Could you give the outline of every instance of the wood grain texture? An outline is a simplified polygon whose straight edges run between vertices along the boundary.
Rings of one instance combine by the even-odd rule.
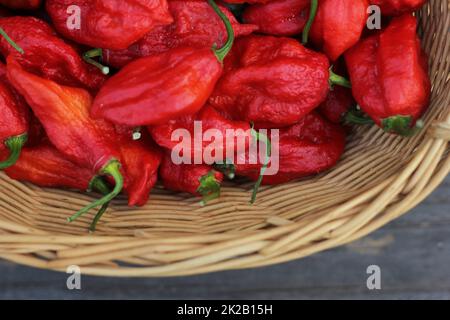
[[[276,266],[238,271],[230,271],[198,276],[175,278],[133,279],[82,277],[82,291],[70,291],[66,289],[66,275],[49,271],[32,269],[0,260],[0,299],[182,299],[379,299],[450,299],[450,215],[450,176],[445,182],[425,201],[410,213],[365,238],[346,246],[324,252],[299,260]],[[366,267],[372,264],[380,265],[382,272],[382,291],[369,291],[366,287]]]

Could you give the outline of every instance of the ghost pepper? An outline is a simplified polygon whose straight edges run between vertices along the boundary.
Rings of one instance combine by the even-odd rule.
[[[93,66],[86,63],[82,60],[75,49],[56,36],[54,30],[45,22],[36,18],[30,17],[21,17],[17,16],[0,19],[0,26],[18,48],[15,48],[8,39],[4,37],[0,37],[0,52],[5,58],[11,55],[25,68],[48,79],[52,80],[64,85],[87,88],[92,91],[96,91],[103,83],[105,79],[104,75],[100,73],[98,69]]]
[[[177,47],[186,46],[210,48],[215,43],[217,47],[221,47],[227,42],[227,32],[223,23],[219,17],[205,0],[172,0],[168,2],[170,11],[174,19],[172,24],[158,27],[144,36],[141,40],[124,50],[102,50],[103,60],[105,64],[120,68],[135,59],[161,53]],[[258,26],[246,24],[240,24],[227,8],[219,6],[230,21],[233,27],[236,37],[249,34],[256,30]]]
[[[120,171],[120,153],[115,146],[116,137],[114,128],[106,122],[93,120],[89,116],[89,109],[92,102],[92,97],[87,91],[77,88],[62,86],[50,80],[45,79],[24,70],[14,57],[10,56],[7,61],[7,72],[8,78],[16,90],[24,97],[43,126],[51,143],[70,160],[80,166],[92,170],[93,174],[113,176],[116,185],[112,192],[81,210],[68,221],[72,221],[89,210],[108,203],[121,192],[123,185],[123,177]]]
[[[368,16],[367,10],[368,6],[368,0],[323,0],[319,2],[317,14],[312,25],[310,36],[315,45],[321,48],[325,54],[329,57],[331,61],[336,61],[339,56],[358,42],[365,27]]]
[[[428,0],[369,0],[370,4],[379,6],[383,15],[392,16],[397,16],[401,15],[405,13],[410,13],[414,11],[419,10]]]
[[[335,90],[330,91],[328,95],[326,100],[319,106],[318,111],[328,120],[333,123],[340,123],[344,118],[347,113],[355,104],[355,102],[350,89],[338,86],[333,89]]]
[[[166,0],[50,0],[46,0],[46,8],[58,32],[66,37],[79,43],[94,47],[114,49],[125,49],[156,27],[160,25],[170,24],[173,20],[169,12]],[[69,8],[79,8],[79,18],[75,9],[70,13]],[[72,20],[74,23],[74,27],[69,27]],[[80,25],[75,28],[77,19]]]
[[[251,35],[237,40],[230,55],[225,59],[224,72],[209,100],[212,106],[230,115],[235,119],[254,123],[257,128],[274,128],[283,127],[295,124],[303,117],[321,104],[326,98],[329,91],[329,82],[335,82],[337,76],[329,72],[329,62],[326,56],[308,49],[304,47],[294,39]]]
[[[200,48],[185,46],[170,50],[161,54],[138,59],[125,66],[121,71],[107,81],[96,97],[90,114],[95,118],[103,118],[116,124],[133,126],[162,124],[169,120],[186,115],[196,113],[206,103],[222,73],[222,61],[230,50],[234,40],[234,31],[228,19],[213,0],[208,1],[225,23],[230,38],[222,49]]]
[[[278,1],[274,1],[261,4],[249,5],[244,11],[243,18],[246,23],[257,25],[260,32],[271,35],[284,36],[292,36],[301,33],[308,19],[309,14],[310,0],[282,0]]]
[[[39,8],[42,2],[41,0],[0,0],[0,5],[3,5],[10,8],[17,9],[35,9]]]
[[[386,29],[362,41],[346,53],[345,57],[353,87],[353,94],[361,109],[369,115],[375,122],[379,126],[388,132],[404,135],[409,135],[415,132],[414,126],[429,105],[431,86],[428,74],[427,57],[421,48],[420,41],[416,33],[417,21],[412,15],[406,14],[398,18],[394,18]]]
[[[166,153],[163,158],[160,170],[160,177],[165,188],[176,191],[186,192],[203,198],[202,203],[204,204],[209,201],[218,198],[220,195],[221,182],[223,181],[223,174],[215,170],[212,166],[206,165],[183,164],[177,165],[172,161],[170,153]]]
[[[22,149],[28,138],[30,116],[28,107],[25,102],[10,85],[5,74],[6,70],[4,65],[0,63],[0,146],[0,151],[7,149],[9,154],[8,157],[0,162],[0,169],[4,169],[13,165],[19,157]]]

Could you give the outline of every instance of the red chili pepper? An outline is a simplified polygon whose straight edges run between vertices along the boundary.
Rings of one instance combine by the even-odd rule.
[[[321,104],[318,110],[326,119],[333,123],[341,123],[347,113],[355,104],[355,102],[350,89],[338,86],[336,86],[333,90],[329,92],[328,96],[324,103]]]
[[[97,95],[91,110],[91,115],[96,118],[103,118],[114,123],[131,126],[150,125],[157,125],[182,116],[196,113],[206,103],[222,73],[222,61],[231,48],[234,38],[233,29],[228,19],[220,10],[213,0],[208,0],[214,9],[221,17],[226,25],[229,38],[225,46],[221,49],[186,47],[176,48],[160,54],[136,60],[127,65],[117,74],[108,80]]]
[[[184,192],[203,197],[203,204],[220,196],[220,191],[221,183],[223,180],[223,174],[215,170],[212,166],[204,165],[194,165],[184,164],[178,165],[174,164],[171,158],[170,153],[166,153],[163,158],[160,170],[160,177],[165,188],[171,190]]]
[[[313,42],[323,50],[330,60],[334,61],[346,51],[358,42],[365,27],[368,17],[367,9],[368,7],[368,0],[322,0],[319,4],[317,14],[312,25],[310,34]]]
[[[127,49],[123,50],[103,50],[103,62],[108,65],[120,68],[135,59],[165,52],[171,49],[183,46],[201,47],[210,48],[214,43],[218,47],[222,47],[227,42],[227,32],[223,23],[219,17],[205,0],[172,0],[168,2],[170,11],[174,19],[174,23],[170,25],[158,27],[146,35],[140,40]],[[219,6],[230,21],[233,27],[236,37],[250,34],[258,28],[253,25],[241,25],[226,7]]]
[[[316,113],[311,113],[306,116],[297,124],[291,127],[280,130],[279,145],[272,145],[272,153],[273,155],[276,147],[279,155],[279,170],[277,174],[273,175],[265,175],[262,180],[263,184],[271,185],[285,183],[303,177],[324,171],[334,166],[342,155],[345,147],[345,132],[341,126],[328,122]],[[235,166],[235,173],[239,176],[244,176],[256,181],[259,178],[262,165],[258,159],[259,164],[249,164],[248,153],[245,159],[240,159]]]
[[[218,109],[229,114],[235,119],[253,122],[257,128],[275,128],[287,126],[297,123],[300,119],[317,107],[326,99],[329,89],[329,82],[343,82],[341,78],[329,72],[329,62],[325,55],[310,50],[304,47],[294,39],[252,35],[238,39],[235,44],[231,53],[224,62],[224,74],[218,83],[210,99],[210,103]]]
[[[0,151],[8,149],[9,155],[7,158],[0,162],[0,169],[4,169],[13,165],[14,165],[19,157],[23,147],[27,141],[28,136],[30,115],[28,108],[25,102],[11,86],[6,78],[5,70],[5,66],[0,63],[0,147]]]
[[[88,45],[93,47],[115,49],[125,49],[156,27],[160,25],[170,24],[173,20],[168,9],[168,5],[166,0],[78,0],[46,0],[46,8],[57,30],[67,38],[83,44]],[[76,10],[68,14],[68,8],[79,8],[80,14],[79,18],[80,26],[71,28],[70,25],[70,20],[76,18]]]
[[[353,86],[353,94],[361,109],[365,112],[381,127],[386,131],[403,135],[413,134],[416,130],[414,126],[429,105],[431,86],[428,71],[426,54],[422,51],[419,38],[416,33],[417,23],[413,16],[407,14],[397,18],[394,18],[388,27],[383,31],[362,41],[345,54],[346,61]]]
[[[266,3],[262,3],[248,6],[244,11],[243,18],[246,23],[257,25],[260,32],[271,35],[284,36],[292,36],[301,33],[307,22],[309,14],[310,0],[280,0],[278,1],[270,1]]]
[[[119,135],[118,145],[122,156],[123,170],[125,174],[125,186],[124,190],[128,193],[129,199],[129,206],[142,206],[147,203],[151,189],[153,188],[157,181],[158,169],[161,162],[162,152],[143,133],[139,140],[133,140],[132,133],[128,128],[118,127],[116,129]]]
[[[0,27],[4,37],[0,37],[0,52],[5,58],[10,55],[14,56],[19,63],[28,70],[40,75],[46,78],[68,86],[83,87],[95,91],[103,84],[105,77],[94,67],[84,62],[79,56],[75,49],[56,36],[54,30],[47,24],[43,21],[32,17],[18,17],[0,18]],[[11,38],[13,42],[9,41]]]
[[[109,202],[121,192],[123,185],[123,178],[120,172],[120,154],[114,145],[117,138],[113,127],[102,121],[94,121],[89,116],[89,108],[92,102],[92,98],[88,92],[82,89],[63,86],[25,71],[11,55],[8,59],[7,68],[8,77],[14,87],[26,100],[43,126],[51,143],[61,152],[72,161],[80,166],[91,169],[93,173],[103,175],[111,175],[114,179],[116,184],[113,191],[101,199],[81,210],[68,220],[72,221],[89,210]]]
[[[41,6],[42,1],[40,0],[0,0],[0,5],[3,5],[10,8],[17,9],[36,9]]]
[[[404,13],[412,13],[412,12],[420,9],[428,0],[369,0],[372,5],[378,5],[381,9],[382,15],[394,16],[398,16]]]

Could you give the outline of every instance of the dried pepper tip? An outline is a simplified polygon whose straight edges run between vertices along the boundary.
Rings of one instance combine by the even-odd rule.
[[[228,53],[230,52],[234,43],[235,35],[234,30],[230,21],[228,18],[222,11],[218,6],[215,1],[216,0],[208,0],[208,2],[214,10],[217,13],[224,23],[226,28],[228,37],[227,41],[224,46],[220,49],[216,49],[213,45],[213,50],[216,56],[220,62],[223,62]]]
[[[308,43],[309,37],[309,33],[313,24],[314,21],[317,14],[318,8],[318,0],[312,0],[311,2],[310,15],[308,20],[304,28],[302,35],[302,42],[304,45]]]
[[[103,54],[103,50],[99,48],[98,48],[85,52],[83,55],[83,59],[88,63],[95,66],[96,67],[101,70],[101,71],[104,75],[108,75],[110,72],[110,68],[106,66],[105,66],[93,59],[99,57],[101,58]]]
[[[354,108],[346,113],[344,119],[344,123],[350,124],[367,125],[372,125],[375,123],[374,122],[368,115],[364,114],[361,110]]]
[[[234,164],[233,163],[225,161],[224,163],[218,163],[214,165],[215,169],[224,174],[229,180],[233,180],[235,177],[236,168]]]
[[[335,74],[332,70],[332,66],[329,70],[330,73],[329,84],[332,89],[335,85],[337,85],[351,89],[352,87],[351,82],[346,78],[342,76]]]
[[[8,36],[8,35],[0,26],[0,35],[4,37],[7,42],[16,50],[17,50],[19,53],[24,54],[24,50]]]
[[[414,126],[412,126],[413,122],[413,116],[403,116],[397,115],[399,116],[393,116],[382,120],[382,127],[385,132],[397,134],[405,137],[409,137],[414,135],[423,128],[423,121],[419,120]]]
[[[8,158],[4,161],[0,163],[0,170],[5,169],[12,166],[16,163],[19,158],[22,149],[28,139],[28,134],[22,134],[22,135],[11,137],[7,139],[6,139],[5,143],[6,147],[10,150],[10,154]]]
[[[89,186],[89,190],[96,190],[103,194],[104,195],[106,195],[110,193],[110,189],[106,182],[99,176],[95,176],[92,180]],[[106,202],[101,208],[96,215],[94,219],[89,228],[89,230],[91,233],[95,232],[96,228],[97,225],[99,221],[108,208],[110,203],[111,202]]]
[[[271,143],[267,136],[264,134],[257,132],[252,126],[252,134],[254,137],[256,141],[263,141],[266,145],[266,157],[265,162],[262,167],[258,179],[255,184],[254,187],[251,200],[250,203],[253,204],[255,203],[258,191],[262,183],[262,182],[264,175],[269,163],[271,155]]]
[[[220,196],[220,192],[221,186],[219,181],[215,178],[215,174],[214,170],[212,170],[208,173],[200,178],[199,177],[200,185],[197,190],[197,191],[202,197],[201,205],[203,206],[204,205],[208,202],[219,197]]]
[[[74,215],[72,217],[68,218],[68,222],[72,222],[90,210],[99,206],[103,206],[111,201],[117,196],[119,195],[123,188],[124,180],[122,175],[120,172],[120,164],[117,160],[113,160],[107,164],[101,172],[101,174],[110,175],[114,178],[115,184],[114,190],[106,195],[102,198],[92,203],[79,211]]]

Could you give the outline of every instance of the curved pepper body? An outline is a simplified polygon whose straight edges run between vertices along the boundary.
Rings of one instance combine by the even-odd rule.
[[[149,125],[158,125],[185,115],[196,113],[205,104],[222,72],[222,66],[213,52],[210,48],[199,49],[191,47],[181,47],[153,56],[138,59],[125,66],[121,71],[107,81],[98,94],[91,109],[91,115],[96,118],[103,118],[116,124],[132,126]]]
[[[393,16],[397,16],[401,15],[405,13],[412,13],[412,12],[420,9],[428,0],[370,0],[371,5],[378,5],[381,9],[383,15]]]
[[[34,9],[39,8],[42,2],[41,0],[0,0],[0,5],[3,5],[10,8],[17,9]]]
[[[140,39],[147,33],[157,26],[162,25],[169,24],[173,21],[168,9],[167,0],[161,0],[62,0],[46,0],[46,6],[47,10],[56,28],[62,35],[79,43],[99,48],[120,49],[124,49]],[[68,23],[74,13],[68,13],[68,9],[72,6],[76,6],[80,9],[79,28],[69,28]]]
[[[258,31],[269,35],[286,36],[292,36],[301,33],[308,19],[309,14],[310,0],[282,0],[280,1],[274,1],[261,4],[249,5],[244,11],[243,18],[246,23],[257,25],[259,29]]]
[[[345,56],[352,84],[353,95],[363,111],[367,113],[378,125],[384,127],[383,121],[392,117],[412,117],[409,125],[413,126],[416,121],[424,112],[429,105],[430,91],[430,82],[425,54],[420,47],[420,41],[416,33],[417,23],[413,16],[407,14],[392,20],[391,24],[383,31],[362,41],[348,52]]]
[[[368,5],[368,0],[321,0],[319,4],[317,15],[312,26],[310,34],[312,40],[315,44],[323,49],[331,61],[335,61],[347,50],[358,42],[366,25],[368,15],[367,11]]]
[[[0,27],[24,50],[24,54],[22,54],[12,47],[4,38],[0,37],[0,52],[5,58],[11,55],[24,67],[28,70],[64,85],[87,88],[95,92],[103,84],[105,77],[100,73],[98,69],[84,62],[80,57],[75,49],[56,36],[54,30],[45,22],[36,18],[30,17],[21,17],[17,16],[0,19]]]
[[[9,57],[7,65],[8,78],[14,87],[26,100],[43,126],[49,139],[59,151],[66,155],[70,160],[83,167],[90,168],[95,172],[100,172],[111,160],[120,160],[120,155],[116,150],[113,144],[116,139],[113,127],[102,121],[95,121],[89,117],[89,109],[93,99],[88,92],[82,89],[63,86],[25,71],[13,57]]]
[[[279,170],[277,174],[264,176],[262,183],[268,185],[274,185],[283,183],[314,174],[322,172],[334,166],[340,158],[344,151],[346,138],[345,133],[342,127],[331,123],[324,119],[316,113],[310,113],[297,124],[291,127],[280,130],[279,145],[272,145],[272,148],[277,148],[279,155]],[[235,169],[236,175],[240,176],[244,176],[256,181],[259,177],[262,165],[242,164],[236,164]],[[242,158],[239,163],[244,163]]]
[[[223,23],[208,3],[204,0],[191,0],[187,1],[173,0],[168,2],[170,11],[174,19],[172,24],[165,26],[161,26],[146,34],[141,40],[124,50],[103,50],[103,60],[105,64],[120,68],[136,58],[158,54],[177,47],[186,46],[201,48],[211,48],[215,43],[219,48],[224,45],[227,39],[227,33]],[[244,25],[239,23],[229,10],[222,6],[219,6],[231,22],[236,36],[248,35],[258,28],[254,25]]]
[[[293,39],[254,35],[238,39],[230,55],[225,59],[224,74],[218,83],[210,99],[211,105],[229,114],[235,119],[254,123],[257,128],[272,128],[283,127],[295,124],[303,117],[317,107],[325,100],[329,90],[329,61],[325,55],[307,49]]]

